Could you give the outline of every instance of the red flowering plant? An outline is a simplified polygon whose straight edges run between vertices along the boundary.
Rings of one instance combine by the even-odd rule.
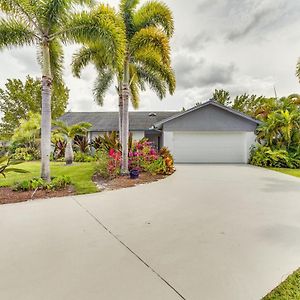
[[[114,149],[110,149],[108,155],[109,159],[108,162],[108,171],[111,176],[112,178],[120,173],[121,161],[121,152]]]
[[[134,142],[132,148],[129,152],[129,168],[130,170],[134,170],[145,171],[145,165],[149,164],[158,159],[158,154],[152,143],[146,140],[143,140],[138,142]]]

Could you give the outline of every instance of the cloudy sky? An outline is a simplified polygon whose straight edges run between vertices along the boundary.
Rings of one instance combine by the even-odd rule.
[[[275,86],[279,96],[287,95],[293,93],[300,93],[300,86],[295,75],[295,66],[300,55],[300,0],[213,0],[165,0],[174,13],[176,31],[172,43],[173,66],[176,72],[177,82],[177,90],[174,96],[170,96],[161,102],[152,92],[146,92],[141,95],[141,101],[140,110],[180,110],[184,107],[188,108],[197,102],[201,102],[209,99],[216,88],[222,88],[230,91],[233,96],[245,92],[268,96],[273,96]],[[91,91],[96,74],[91,65],[83,72],[81,80],[73,78],[69,67],[72,55],[77,46],[70,46],[65,49],[66,62],[65,71],[65,80],[71,91],[69,107],[70,111],[82,111],[117,110],[117,98],[113,88],[108,92],[104,107],[99,107],[94,103]],[[20,50],[6,50],[0,53],[0,86],[4,85],[7,78],[25,78],[26,74],[40,76],[39,67],[36,62],[34,49],[24,48]],[[102,1],[117,6],[117,0]]]

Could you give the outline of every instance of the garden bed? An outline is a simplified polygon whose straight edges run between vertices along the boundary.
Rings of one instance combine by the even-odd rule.
[[[0,188],[0,205],[2,204],[6,204],[24,202],[30,200],[46,198],[50,198],[67,196],[74,195],[75,191],[73,187],[69,187],[65,189],[55,191],[43,190],[38,190],[34,193],[33,191],[29,191],[21,192],[14,191],[10,188],[6,187],[2,188]]]
[[[129,176],[119,176],[115,178],[110,180],[108,179],[103,179],[102,177],[95,175],[93,178],[93,180],[101,191],[106,190],[115,190],[120,189],[137,186],[138,185],[145,184],[158,181],[163,179],[167,177],[166,175],[152,175],[148,173],[144,172],[142,172],[139,177],[138,179],[132,179],[131,180]]]

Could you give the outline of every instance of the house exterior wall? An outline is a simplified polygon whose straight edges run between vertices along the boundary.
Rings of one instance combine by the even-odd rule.
[[[132,131],[133,136],[133,140],[139,140],[145,137],[145,132],[143,131]],[[102,136],[106,133],[105,132],[91,131],[93,132],[88,132],[88,137],[89,141],[91,141],[96,137],[100,135],[101,136]]]
[[[237,131],[254,132],[256,128],[257,124],[251,121],[215,106],[210,105],[197,110],[193,111],[187,114],[177,118],[169,121],[163,124],[163,130],[168,132],[173,131],[215,131],[213,132],[222,131]]]

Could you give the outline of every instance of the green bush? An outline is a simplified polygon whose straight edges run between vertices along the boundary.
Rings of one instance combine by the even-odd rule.
[[[95,173],[105,179],[111,179],[116,177],[121,174],[120,173],[121,157],[121,152],[117,151],[111,149],[108,154],[106,151],[97,151],[96,156],[95,155],[96,159],[94,170],[95,168]]]
[[[19,160],[27,161],[31,161],[40,159],[40,152],[38,148],[28,148],[23,147],[19,148],[16,148],[14,154],[12,155],[12,159]]]
[[[162,157],[158,157],[157,159],[148,163],[143,163],[142,166],[143,170],[147,172],[148,172],[153,175],[162,174],[166,174],[167,172],[167,166],[165,161]]]
[[[287,168],[300,168],[300,155],[297,153],[291,153],[286,150],[282,149],[272,149],[269,147],[263,146],[259,146],[254,148],[251,153],[250,164],[257,166],[264,167]]]
[[[47,182],[41,178],[35,178],[28,180],[21,181],[14,184],[13,189],[15,191],[27,191],[39,189],[42,190],[58,190],[63,189],[70,185],[71,181],[70,177],[66,176],[61,176],[52,178],[50,183]]]
[[[74,155],[74,161],[77,162],[91,162],[95,160],[96,159],[92,156],[88,154],[81,152],[75,152]]]

